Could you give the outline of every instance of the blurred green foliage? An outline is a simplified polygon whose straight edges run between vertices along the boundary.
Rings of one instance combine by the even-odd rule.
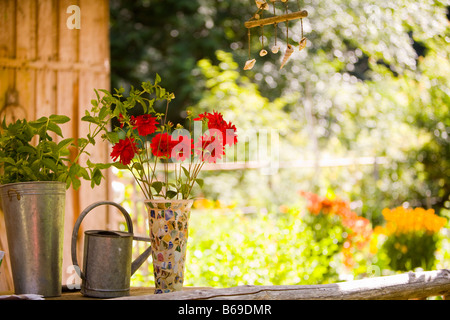
[[[204,188],[197,191],[200,196],[236,206],[227,216],[214,212],[192,215],[187,284],[225,286],[240,284],[324,283],[335,281],[343,271],[333,243],[315,243],[312,231],[298,215],[279,214],[279,206],[297,207],[302,203],[297,191],[308,190],[320,194],[337,195],[350,200],[352,210],[369,219],[374,227],[383,223],[382,208],[402,205],[435,209],[437,215],[450,216],[450,56],[449,1],[375,0],[364,1],[342,0],[317,0],[289,1],[290,11],[298,10],[297,3],[310,14],[302,23],[308,42],[306,49],[294,53],[286,66],[279,71],[280,54],[259,57],[259,30],[252,31],[251,54],[258,61],[251,71],[241,70],[247,57],[247,31],[243,24],[256,10],[254,2],[241,0],[199,0],[133,1],[111,0],[111,48],[112,86],[129,88],[160,74],[166,87],[175,94],[172,112],[172,122],[182,122],[189,107],[196,112],[219,110],[238,127],[239,142],[228,160],[252,160],[249,131],[256,130],[258,139],[264,129],[278,134],[279,165],[295,160],[308,165],[283,167],[270,174],[261,169],[225,171],[203,171]],[[378,254],[372,258],[360,251],[360,263],[352,272],[353,277],[389,269],[389,258],[378,242]],[[320,159],[365,158],[377,160],[371,165],[322,166]],[[434,267],[444,267],[449,259],[449,242],[441,234],[442,240]],[[289,26],[290,44],[300,41],[300,21],[293,22]],[[265,43],[272,46],[274,29],[268,26],[264,29]],[[278,40],[284,49],[286,26],[278,25]],[[326,269],[331,265],[337,270],[335,274]]]

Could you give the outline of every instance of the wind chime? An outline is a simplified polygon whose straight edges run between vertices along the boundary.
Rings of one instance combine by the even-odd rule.
[[[276,54],[280,51],[280,46],[277,42],[278,23],[286,23],[286,49],[281,63],[280,70],[282,69],[292,54],[295,50],[293,46],[289,43],[289,20],[296,20],[300,19],[301,23],[301,35],[298,47],[300,51],[306,47],[307,38],[303,36],[303,18],[308,17],[308,12],[305,10],[301,10],[296,12],[288,13],[288,0],[255,0],[258,9],[254,15],[247,21],[244,24],[248,31],[248,59],[245,64],[244,70],[248,70],[252,69],[256,62],[256,59],[251,59],[251,29],[257,27],[261,27],[261,49],[259,53],[260,56],[264,56],[268,53],[264,48],[264,26],[269,25],[274,25],[274,31],[275,39],[274,44],[271,49],[272,53]],[[284,14],[280,15],[276,15],[276,3],[278,2],[284,3]],[[272,3],[273,17],[263,18],[265,11],[270,11],[268,1]]]

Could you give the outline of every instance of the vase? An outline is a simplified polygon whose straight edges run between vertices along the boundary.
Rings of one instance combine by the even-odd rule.
[[[145,200],[148,211],[149,229],[151,242],[155,287],[155,294],[165,293],[182,290],[184,278],[185,264],[188,236],[188,227],[191,208],[194,200]]]
[[[7,184],[0,186],[0,193],[5,221],[9,253],[11,264],[15,294],[37,294],[46,297],[60,296],[62,292],[62,271],[64,228],[65,202],[66,191],[64,182],[48,182],[24,182]]]

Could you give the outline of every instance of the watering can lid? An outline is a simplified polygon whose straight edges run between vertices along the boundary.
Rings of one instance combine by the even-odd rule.
[[[84,232],[87,235],[97,236],[106,237],[133,237],[133,234],[129,232],[116,231],[98,230],[88,230]]]

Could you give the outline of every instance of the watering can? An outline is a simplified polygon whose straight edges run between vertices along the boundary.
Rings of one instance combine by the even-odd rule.
[[[115,297],[128,296],[130,291],[130,278],[148,257],[151,253],[151,247],[148,247],[135,261],[131,262],[132,258],[132,244],[133,240],[144,241],[150,242],[150,238],[140,237],[133,236],[133,227],[131,218],[126,210],[117,203],[108,201],[100,201],[89,206],[81,213],[75,224],[72,236],[71,251],[73,264],[77,273],[82,278],[81,289],[81,293],[85,296],[100,298],[111,298]],[[128,232],[99,230],[89,230],[85,231],[83,262],[83,272],[79,267],[77,258],[76,245],[78,235],[78,231],[82,221],[89,212],[100,205],[112,205],[119,209],[125,218],[128,228]]]

